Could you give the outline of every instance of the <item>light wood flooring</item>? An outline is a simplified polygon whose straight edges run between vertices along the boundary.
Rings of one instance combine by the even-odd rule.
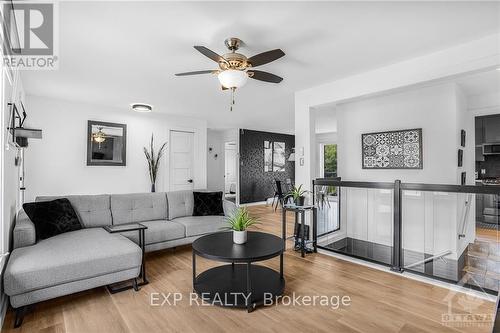
[[[352,305],[335,310],[325,306],[287,306],[281,303],[276,306],[258,308],[250,314],[244,310],[223,308],[215,306],[190,306],[187,300],[175,306],[150,306],[151,293],[182,292],[186,300],[192,289],[191,254],[190,246],[147,254],[147,266],[150,283],[137,292],[131,290],[112,295],[103,287],[40,303],[36,306],[35,311],[27,315],[21,328],[13,330],[13,312],[9,310],[2,332],[225,332],[460,332],[491,332],[491,325],[463,327],[448,327],[442,325],[442,315],[450,311],[455,314],[492,314],[494,303],[452,292],[447,289],[416,281],[321,254],[310,254],[304,259],[291,249],[289,243],[285,258],[286,296],[294,292],[298,295],[350,296]],[[280,234],[280,213],[267,206],[255,206],[248,209],[262,221],[255,229]],[[198,273],[215,264],[200,257],[197,261]],[[280,259],[274,258],[264,263],[278,270]],[[290,222],[289,231],[293,230]]]

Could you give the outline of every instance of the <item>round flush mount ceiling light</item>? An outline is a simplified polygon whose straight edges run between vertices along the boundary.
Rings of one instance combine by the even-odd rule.
[[[151,105],[143,103],[132,103],[130,106],[134,111],[143,113],[152,112],[153,107]]]
[[[244,86],[247,81],[248,77],[248,75],[245,71],[229,69],[223,71],[218,74],[218,78],[222,86],[226,88],[239,88],[243,86]]]

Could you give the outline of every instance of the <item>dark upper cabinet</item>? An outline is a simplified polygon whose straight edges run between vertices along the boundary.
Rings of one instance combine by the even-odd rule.
[[[500,115],[496,115],[498,116],[488,117],[483,119],[484,131],[484,142],[487,143],[495,143],[500,142]]]
[[[475,120],[475,145],[481,145],[483,142],[484,144],[484,135],[483,118],[481,117],[476,117]]]
[[[480,145],[484,143],[500,143],[500,115],[492,115],[490,116],[483,116],[475,118],[475,144],[476,146]]]

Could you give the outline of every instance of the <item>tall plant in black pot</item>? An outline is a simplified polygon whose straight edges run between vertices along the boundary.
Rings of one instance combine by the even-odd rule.
[[[167,146],[167,142],[162,144],[157,152],[155,152],[154,145],[154,137],[152,133],[149,150],[145,146],[143,149],[148,165],[148,170],[150,178],[151,184],[151,192],[155,192],[155,185],[158,173],[161,158]]]

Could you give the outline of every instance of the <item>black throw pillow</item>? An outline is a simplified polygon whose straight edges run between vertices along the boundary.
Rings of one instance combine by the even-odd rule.
[[[82,226],[77,215],[68,199],[64,198],[50,201],[27,203],[23,204],[23,208],[26,213],[35,226],[36,236],[36,240],[42,240],[67,232],[82,229]]]
[[[201,216],[220,215],[224,215],[222,197],[223,194],[221,190],[217,192],[193,192],[194,198],[194,205],[193,216]]]

